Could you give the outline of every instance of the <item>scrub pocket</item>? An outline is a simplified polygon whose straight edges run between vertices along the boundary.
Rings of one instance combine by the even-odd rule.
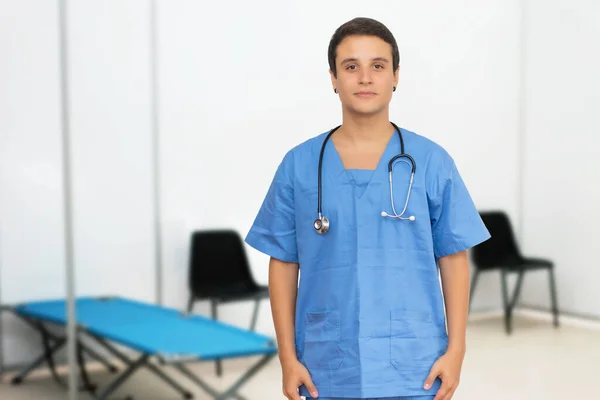
[[[304,365],[310,370],[316,370],[320,369],[331,370],[335,370],[339,368],[342,363],[344,354],[339,345],[340,335],[340,316],[339,311],[307,312],[305,316],[305,329],[302,360]]]
[[[434,323],[429,313],[412,310],[395,309],[391,311],[390,322],[390,362],[397,370],[415,370],[415,368],[430,368],[436,360],[444,354],[447,348],[448,341],[446,335],[442,335]]]

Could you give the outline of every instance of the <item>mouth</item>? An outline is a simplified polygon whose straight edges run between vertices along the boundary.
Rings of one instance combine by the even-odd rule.
[[[368,91],[361,91],[354,94],[358,97],[364,98],[368,98],[376,96],[376,93]]]

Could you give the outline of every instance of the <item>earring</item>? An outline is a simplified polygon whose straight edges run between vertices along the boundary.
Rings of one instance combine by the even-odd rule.
[[[393,89],[394,93],[396,90],[396,86],[394,86]]]
[[[334,93],[338,94],[336,93],[338,93],[336,88],[334,88]]]

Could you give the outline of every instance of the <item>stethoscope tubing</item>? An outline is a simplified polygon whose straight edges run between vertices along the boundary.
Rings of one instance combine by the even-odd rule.
[[[394,127],[399,137],[401,148],[401,153],[391,158],[388,164],[388,170],[390,190],[390,198],[392,209],[394,215],[389,215],[383,211],[382,215],[394,218],[404,219],[414,221],[414,216],[407,218],[402,217],[407,208],[416,169],[416,163],[412,156],[405,154],[403,136],[399,127],[392,122],[390,122]],[[399,214],[396,213],[393,196],[393,166],[395,161],[400,158],[405,158],[409,160],[411,165],[411,174],[409,187],[403,211]],[[318,218],[315,222],[315,228],[317,232],[322,234],[328,231],[329,227],[329,222],[327,218],[322,216],[322,166],[326,145],[333,133],[341,127],[340,125],[331,130],[327,135],[321,147],[318,165],[318,204],[317,208]]]

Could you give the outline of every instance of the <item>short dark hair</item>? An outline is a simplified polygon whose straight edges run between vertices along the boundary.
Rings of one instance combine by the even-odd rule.
[[[334,33],[330,41],[328,49],[328,54],[329,66],[335,77],[337,77],[336,59],[338,45],[347,37],[353,35],[361,35],[376,36],[391,45],[392,49],[392,55],[393,71],[395,72],[399,65],[399,51],[397,43],[391,31],[382,23],[371,18],[363,17],[357,17],[341,25]]]

